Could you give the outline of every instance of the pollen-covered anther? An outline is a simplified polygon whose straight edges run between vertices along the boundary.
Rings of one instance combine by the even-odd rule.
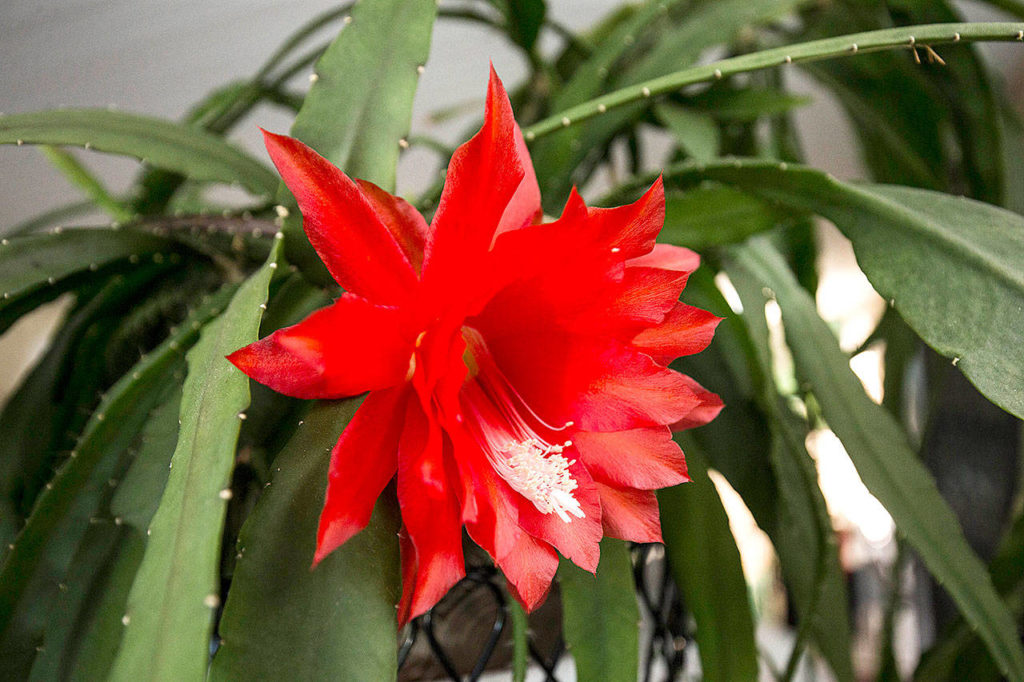
[[[522,441],[508,441],[497,448],[498,452],[489,452],[489,459],[497,472],[514,490],[525,497],[540,511],[545,514],[555,513],[566,523],[572,521],[571,517],[584,518],[585,514],[574,494],[578,484],[569,470],[576,460],[567,460],[562,454],[565,448],[571,446],[571,441],[567,441],[562,445],[551,445],[537,438],[529,438]]]

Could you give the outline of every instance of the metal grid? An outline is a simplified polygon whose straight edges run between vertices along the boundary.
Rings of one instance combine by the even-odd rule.
[[[400,680],[449,680],[453,682],[474,682],[485,673],[510,669],[511,627],[510,603],[501,574],[491,565],[470,566],[466,576],[437,607],[409,623],[398,651]],[[640,678],[644,682],[669,682],[678,679],[685,666],[691,631],[690,621],[660,545],[638,544],[632,546],[633,574],[643,622],[641,629]],[[544,607],[530,618],[529,651],[531,664],[544,673],[544,682],[566,682],[557,676],[556,670],[566,651],[561,634],[560,598],[555,589]],[[472,635],[455,643],[449,640],[467,633]],[[465,649],[479,651],[475,657],[465,655]]]

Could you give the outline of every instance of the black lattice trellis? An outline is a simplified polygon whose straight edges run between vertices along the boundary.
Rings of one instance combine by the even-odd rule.
[[[467,575],[435,609],[414,620],[407,628],[398,653],[401,680],[448,679],[454,682],[475,681],[486,671],[508,669],[508,647],[510,624],[509,603],[502,576],[492,565],[479,565],[468,569]],[[689,619],[670,571],[661,545],[633,545],[634,580],[645,626],[642,630],[640,679],[646,682],[669,682],[678,678],[685,665],[690,632]],[[545,682],[560,682],[555,670],[566,650],[560,632],[560,607],[557,594],[553,593],[549,600],[554,606],[546,606],[532,618],[529,651],[531,663],[545,673]],[[440,626],[448,623],[447,634],[470,634],[455,645],[480,652],[473,658],[460,649],[456,657]],[[537,620],[547,625],[546,629],[533,627]]]

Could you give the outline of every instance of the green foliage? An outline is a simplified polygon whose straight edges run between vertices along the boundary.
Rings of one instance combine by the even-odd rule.
[[[92,275],[102,268],[112,265],[133,265],[145,259],[162,262],[181,257],[173,254],[176,245],[163,238],[139,230],[89,229],[74,229],[7,239],[0,242],[0,332],[4,331],[23,314],[69,290],[76,288],[91,279],[100,281],[116,273],[107,271],[100,275]]]
[[[575,659],[578,679],[584,682],[601,680],[608,682],[627,682],[636,678],[638,663],[638,626],[639,618],[628,546],[620,540],[605,538],[601,543],[601,562],[594,576],[563,558],[557,576],[562,590],[563,612],[563,632],[568,649]]]
[[[400,592],[397,545],[393,540],[398,527],[398,513],[390,501],[381,500],[369,528],[312,570],[317,524],[323,503],[330,449],[358,406],[357,399],[314,406],[307,414],[275,460],[273,478],[239,535],[232,587],[219,628],[221,642],[210,673],[211,680],[262,679],[338,679],[374,681],[395,677],[396,649],[395,608]]]
[[[991,400],[1019,418],[1024,418],[1024,349],[1018,341],[1024,337],[1024,318],[1018,312],[1024,308],[1024,220],[1017,214],[982,203],[918,189],[845,184],[814,170],[761,162],[733,161],[693,171],[694,176],[733,184],[753,194],[798,210],[809,210],[832,220],[852,241],[861,266],[879,292],[889,299],[911,327],[935,350],[957,362],[957,366]]]
[[[798,213],[787,210],[750,194],[725,186],[708,184],[681,192],[669,192],[666,196],[666,212],[665,225],[660,237],[662,241],[698,250],[739,242],[751,236],[792,222]]]
[[[494,0],[494,3],[502,13],[507,25],[507,29],[510,38],[527,52],[532,52],[538,38],[546,16],[546,6],[544,0]]]
[[[248,379],[233,368],[224,356],[255,340],[280,252],[280,245],[275,245],[266,264],[241,286],[221,314],[203,329],[198,343],[187,355],[189,373],[182,390],[179,439],[170,463],[171,472],[149,529],[146,550],[126,606],[126,633],[110,676],[113,680],[166,679],[202,679],[205,675],[214,612],[220,603],[217,574],[223,521],[231,491],[230,483],[240,422],[249,401]]]
[[[139,268],[125,276],[113,276],[98,289],[87,288],[79,294],[79,301],[57,333],[50,347],[0,414],[0,436],[5,444],[4,457],[0,461],[0,479],[3,483],[3,538],[5,543],[12,539],[19,525],[30,512],[40,491],[49,480],[51,470],[75,445],[72,435],[84,426],[89,413],[81,411],[83,406],[92,409],[97,401],[92,398],[109,387],[118,377],[118,371],[110,372],[105,363],[95,361],[118,332],[120,317],[138,301],[140,287],[151,286],[159,277],[167,275],[167,266],[151,264]]]
[[[124,455],[147,420],[151,409],[159,405],[181,363],[180,352],[194,341],[196,332],[191,323],[201,324],[219,312],[224,302],[216,300],[195,312],[187,325],[140,361],[110,390],[94,411],[75,448],[39,497],[28,520],[10,547],[0,571],[0,648],[12,674],[31,665],[33,652],[40,642],[49,612],[53,605],[60,582],[68,571],[75,548],[85,533],[110,481],[122,465]]]
[[[417,66],[425,65],[436,8],[429,3],[392,2],[364,2],[352,10],[351,21],[318,61],[314,70],[318,76],[292,126],[291,135],[311,146],[327,159],[353,176],[373,182],[384,189],[393,190],[401,139],[407,136],[411,117],[412,100],[418,80]],[[392,35],[403,35],[403,40],[390,40]]]
[[[179,172],[196,180],[238,184],[256,195],[271,196],[278,184],[276,177],[268,168],[219,137],[190,127],[128,113],[108,110],[76,110],[69,109],[0,116],[0,144],[70,145],[133,157],[157,167]]]
[[[753,368],[751,373],[759,389],[759,404],[766,416],[771,434],[768,455],[777,483],[776,519],[768,531],[783,561],[783,573],[792,591],[794,605],[801,619],[789,667],[795,666],[801,657],[799,637],[808,637],[813,640],[840,680],[852,680],[854,676],[850,655],[851,637],[847,611],[848,595],[825,501],[817,482],[817,472],[805,446],[809,425],[787,405],[777,384],[771,354],[770,334],[764,312],[762,286],[738,268],[727,268],[727,272],[743,305],[742,319],[751,340]]]
[[[513,671],[513,682],[524,682],[526,675],[529,658],[529,626],[526,614],[521,605],[514,600],[509,603],[509,609],[512,621],[513,655],[512,667]]]
[[[835,342],[832,333],[817,314],[812,300],[800,287],[769,243],[758,239],[735,253],[738,264],[760,280],[779,302],[798,373],[804,377],[820,402],[824,418],[842,441],[865,483],[891,514],[900,532],[921,556],[926,565],[953,598],[987,644],[1003,673],[1016,680],[1024,676],[1024,657],[1013,620],[998,597],[982,565],[964,539],[954,515],[938,493],[930,475],[915,456],[897,422],[884,409],[870,401]]]
[[[420,66],[425,65],[437,6],[427,2],[380,1],[363,3],[352,11],[351,21],[317,61],[316,72],[318,76],[295,119],[290,132],[351,176],[372,182],[386,190],[393,190],[401,139],[407,138]],[[288,258],[319,282],[328,285],[334,284],[301,231],[301,219],[296,210],[284,226]],[[279,195],[294,208],[296,204],[282,184]]]
[[[397,673],[395,609],[401,591],[395,491],[386,489],[367,528],[310,571],[329,454],[359,399],[308,405],[255,388],[223,358],[238,347],[296,321],[338,293],[301,231],[301,217],[274,171],[225,139],[230,130],[265,103],[295,114],[291,132],[348,173],[393,191],[401,148],[423,142],[448,161],[451,141],[409,137],[419,72],[428,59],[435,17],[480,23],[525,56],[526,80],[513,97],[550,215],[558,213],[571,186],[608,188],[609,204],[633,197],[661,174],[666,182],[666,221],[660,240],[698,250],[705,264],[691,277],[683,300],[725,317],[709,350],[674,365],[723,397],[726,408],[714,422],[681,437],[695,482],[660,492],[666,557],[694,625],[704,679],[752,679],[764,665],[736,542],[707,469],[717,470],[736,490],[774,546],[795,624],[793,653],[777,677],[789,680],[808,655],[821,658],[840,682],[856,680],[846,582],[832,524],[806,440],[813,429],[829,427],[840,439],[868,488],[889,511],[904,542],[951,597],[961,615],[944,629],[914,674],[919,681],[1024,679],[1020,629],[1024,603],[1024,520],[996,519],[1010,530],[987,569],[972,550],[913,445],[938,411],[925,400],[912,421],[909,396],[925,392],[913,359],[926,345],[946,357],[1011,421],[1024,416],[1024,126],[973,41],[1021,41],[1022,23],[965,23],[946,0],[656,0],[623,6],[580,34],[559,25],[545,0],[476,0],[440,9],[432,1],[362,0],[313,16],[248,76],[223,85],[192,106],[181,124],[115,111],[73,109],[0,115],[0,144],[35,145],[87,199],[0,230],[0,334],[36,308],[62,297],[66,311],[48,345],[0,412],[0,585],[0,680],[394,679]],[[559,569],[564,636],[581,680],[634,680],[642,660],[631,548],[606,538],[596,577],[564,561]],[[861,269],[891,306],[865,346],[885,342],[885,402],[869,400],[815,304],[814,217],[830,220],[852,243]],[[794,113],[811,100],[788,87],[790,69],[803,69],[842,110],[859,142],[867,176],[844,183],[804,164]],[[145,161],[130,191],[113,195],[72,146]],[[515,603],[509,608],[514,679],[524,679],[536,632]],[[254,195],[246,213],[224,213],[202,195],[209,183],[231,183]],[[52,229],[97,207],[123,226]],[[313,66],[316,78],[305,94],[293,90],[289,80]],[[1024,6],[1014,0],[992,0],[990,6],[1024,19]],[[881,656],[894,680],[891,627]],[[782,311],[777,330],[765,316],[766,302]],[[421,207],[436,207],[439,185],[422,196]],[[953,424],[955,436],[970,443],[971,431]],[[1015,481],[979,481],[1011,491]],[[291,210],[277,220],[271,201]]]
[[[668,550],[668,560],[674,577],[697,623],[697,636],[704,678],[708,681],[750,679],[756,678],[758,666],[751,606],[737,548],[729,527],[729,521],[698,449],[684,440],[688,469],[692,482],[660,491],[658,496],[663,518],[662,528]]]

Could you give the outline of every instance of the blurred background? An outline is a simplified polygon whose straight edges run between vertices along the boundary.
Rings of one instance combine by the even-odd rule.
[[[6,0],[0,4],[0,112],[15,113],[59,107],[106,107],[180,120],[192,104],[230,80],[251,75],[281,41],[312,16],[337,4],[328,0],[295,1],[245,0],[140,2],[136,0]],[[424,133],[453,145],[461,141],[481,108],[489,59],[511,90],[528,71],[523,56],[481,24],[441,19],[436,25],[429,62],[421,79],[413,116],[413,134]],[[859,594],[870,594],[895,557],[892,520],[862,485],[836,436],[824,430],[813,433],[807,445],[817,462],[821,484],[837,529],[843,538],[842,556],[847,572],[863,583]],[[843,349],[851,352],[863,343],[886,308],[858,269],[847,242],[827,224],[820,225],[818,310],[835,327]],[[743,555],[744,569],[762,620],[758,638],[785,663],[786,618],[778,596],[780,588],[771,544],[723,478],[715,477]],[[44,211],[80,199],[79,195],[36,149],[0,146],[0,233]],[[846,116],[828,94],[796,70],[791,71],[790,89],[809,95],[810,103],[796,111],[799,137],[811,165],[846,180],[865,176]],[[26,317],[0,339],[0,403],[4,400],[42,348],[63,307],[60,300]],[[574,30],[586,29],[619,4],[616,0],[548,0],[548,16]],[[415,195],[435,181],[439,156],[420,146],[404,154],[399,167],[398,192]],[[908,607],[897,620],[900,663],[911,670],[917,654],[931,636],[929,615]],[[854,612],[859,636],[854,653],[858,670],[870,671],[882,623],[881,610],[868,599]],[[981,52],[1002,77],[1012,100],[1020,105],[1024,52],[1012,45],[981,45]],[[264,104],[230,136],[265,159],[258,127],[286,133],[291,116]],[[77,157],[104,179],[115,193],[128,187],[139,167],[133,161],[95,153],[78,153]],[[880,358],[869,348],[850,362],[871,396],[881,401]],[[957,2],[971,20],[1003,19],[988,7]],[[601,198],[601,178],[583,189],[588,201]],[[243,197],[219,188],[218,200],[229,205]],[[308,87],[308,71],[294,77],[295,89]],[[108,222],[99,212],[75,224]],[[910,578],[907,590],[924,589]],[[558,38],[546,32],[542,39],[554,43]]]

